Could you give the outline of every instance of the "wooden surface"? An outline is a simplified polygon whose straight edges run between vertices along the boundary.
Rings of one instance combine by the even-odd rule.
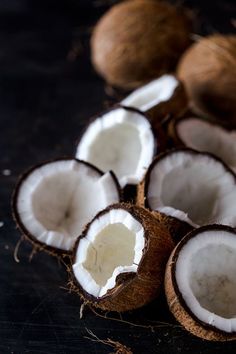
[[[81,302],[77,296],[69,293],[67,289],[67,275],[64,267],[53,258],[43,253],[36,254],[30,262],[31,246],[25,242],[20,245],[18,253],[19,263],[14,257],[14,251],[20,236],[12,219],[10,205],[11,195],[18,176],[27,168],[34,164],[48,159],[65,155],[72,156],[75,148],[75,142],[90,116],[100,111],[106,106],[107,99],[104,89],[104,83],[94,73],[89,61],[89,47],[88,43],[92,25],[112,1],[88,1],[70,0],[64,1],[40,0],[0,0],[0,153],[1,169],[0,210],[0,353],[59,354],[82,353],[109,353],[114,351],[111,347],[88,340],[86,328],[102,339],[110,338],[127,346],[135,353],[192,353],[236,353],[236,343],[208,343],[192,336],[179,326],[169,313],[163,295],[147,307],[126,315],[122,318],[137,324],[152,325],[146,328],[99,317],[85,308],[83,318],[79,318]],[[209,33],[215,31],[233,32],[234,2],[214,1],[212,5],[204,1],[186,1],[186,4],[198,7],[198,33]],[[157,321],[163,321],[170,324],[162,324]]]

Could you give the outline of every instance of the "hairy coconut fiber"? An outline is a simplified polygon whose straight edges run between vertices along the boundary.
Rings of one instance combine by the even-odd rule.
[[[133,1],[125,1],[112,7],[99,21],[94,30],[91,40],[92,62],[97,72],[111,85],[125,89],[133,89],[165,73],[174,71],[177,62],[180,56],[190,43],[190,22],[183,9],[174,6],[164,2],[149,0],[135,0]]]
[[[201,39],[194,44],[185,52],[180,61],[177,70],[177,75],[184,84],[193,108],[198,112],[220,119],[224,122],[229,122],[236,125],[236,35],[222,35],[216,34]]]

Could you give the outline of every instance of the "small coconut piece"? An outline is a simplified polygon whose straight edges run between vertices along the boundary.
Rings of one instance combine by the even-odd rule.
[[[211,116],[215,118],[219,118],[223,121],[230,121],[235,123],[236,119],[236,35],[222,35],[216,34],[201,39],[190,47],[183,55],[179,63],[177,70],[177,75],[184,84],[192,106],[195,111]]]
[[[196,227],[212,223],[221,223],[236,226],[236,209],[235,205],[236,195],[236,176],[224,163],[213,155],[206,153],[201,153],[191,149],[186,148],[184,149],[175,149],[159,155],[150,166],[142,183],[139,187],[138,200],[139,205],[143,204],[152,210],[156,210],[179,221],[187,223],[192,227]],[[175,229],[175,225],[171,225],[172,229]]]
[[[223,160],[232,170],[236,171],[236,130],[231,130],[225,129],[219,125],[201,118],[191,116],[187,116],[182,118],[171,121],[169,127],[169,132],[176,145],[189,147],[199,151],[209,152],[217,156]]]
[[[189,331],[193,334],[204,339],[222,341],[236,339],[236,276],[235,272],[236,266],[236,236],[235,229],[221,225],[212,225],[199,228],[188,234],[177,246],[172,253],[167,265],[165,279],[165,287],[166,295],[170,310],[179,322]]]
[[[150,123],[144,114],[135,109],[118,106],[104,113],[97,117],[89,124],[77,146],[76,157],[82,160],[88,161],[104,171],[112,170],[116,175],[122,188],[128,184],[135,185],[141,181],[154,156],[156,149],[156,144]]]
[[[92,165],[85,162],[74,159],[59,159],[54,161],[42,164],[32,168],[21,177],[17,185],[13,198],[13,211],[16,222],[20,230],[33,244],[38,245],[43,249],[52,253],[56,251],[63,253],[71,251],[76,239],[81,233],[83,228],[88,222],[98,211],[111,204],[120,200],[120,188],[115,176],[112,172],[103,173]]]
[[[161,1],[145,0],[135,0],[133,1],[125,1],[112,7],[99,21],[94,30],[91,41],[92,62],[97,72],[110,84],[125,89],[133,89],[167,72],[173,72],[180,56],[190,43],[190,21],[183,9]]]
[[[76,243],[74,248],[72,264],[73,280],[74,283],[73,290],[80,294],[82,298],[93,306],[98,307],[104,310],[121,312],[134,309],[142,306],[154,299],[158,294],[163,281],[165,265],[168,258],[173,248],[173,243],[167,230],[146,209],[129,204],[122,203],[110,206],[96,215],[94,219],[89,223]]]
[[[187,98],[182,83],[178,80],[172,75],[164,75],[157,79],[156,79],[132,92],[132,93],[123,100],[121,102],[122,105],[130,107],[134,107],[145,113],[149,118],[151,122],[153,127],[160,127],[160,124],[167,116],[176,117],[180,116],[185,110],[187,106]]]

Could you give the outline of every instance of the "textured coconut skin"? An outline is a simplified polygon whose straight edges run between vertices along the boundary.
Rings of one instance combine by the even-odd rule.
[[[12,195],[11,202],[12,215],[15,222],[17,228],[21,234],[22,239],[30,242],[32,244],[34,252],[38,252],[42,251],[48,253],[48,254],[57,258],[62,259],[71,255],[72,250],[68,251],[53,247],[41,242],[33,235],[29,231],[22,222],[19,214],[17,208],[17,200],[21,185],[28,176],[35,170],[43,166],[44,165],[52,162],[61,161],[73,160],[77,162],[88,166],[98,172],[101,176],[105,173],[101,171],[101,170],[89,163],[84,161],[79,160],[75,158],[65,157],[53,159],[47,161],[43,163],[38,164],[30,168],[19,177]],[[110,172],[116,186],[118,193],[120,202],[122,199],[122,191],[119,184],[117,178],[113,172]]]
[[[135,0],[123,2],[112,7],[99,21],[94,30],[91,40],[92,62],[97,72],[110,84],[125,89],[133,89],[167,72],[174,71],[177,62],[180,56],[190,43],[190,30],[191,26],[188,18],[184,13],[183,9],[178,9],[171,5],[166,3],[152,0]]]
[[[143,256],[138,267],[137,273],[124,273],[117,276],[116,285],[113,289],[109,290],[107,294],[100,298],[96,298],[90,295],[83,290],[76,280],[73,276],[73,290],[77,292],[82,298],[86,302],[105,311],[113,311],[122,312],[138,308],[148,303],[157,297],[163,283],[166,263],[174,245],[168,230],[155,219],[150,212],[140,207],[125,203],[116,204],[107,208],[98,214],[97,217],[112,209],[123,209],[127,211],[143,225],[145,232],[145,243]],[[74,248],[74,256],[79,243],[80,238]],[[81,237],[85,236],[86,230]]]
[[[197,233],[199,229],[196,229],[185,236],[183,240],[178,244],[172,252],[167,264],[165,274],[165,292],[169,308],[172,313],[178,322],[188,331],[194,335],[203,339],[211,341],[227,341],[236,339],[236,333],[229,334],[229,333],[221,331],[211,326],[204,323],[197,318],[186,305],[183,299],[176,283],[175,274],[175,267],[179,252],[185,243]],[[224,226],[218,225],[212,225],[209,227],[224,228]],[[200,228],[203,230],[207,230],[208,226],[205,226]]]
[[[183,82],[192,105],[196,110],[230,123],[236,125],[236,35],[220,35],[216,34],[205,38],[200,39],[197,43],[193,44],[183,55],[178,65],[177,71],[177,75]]]
[[[178,219],[156,211],[151,211],[152,215],[156,218],[156,220],[168,230],[175,245],[189,232],[193,230],[193,226],[192,226],[185,222]],[[148,207],[146,198],[145,189],[145,180],[143,180],[138,186],[137,197],[136,204],[142,207]]]

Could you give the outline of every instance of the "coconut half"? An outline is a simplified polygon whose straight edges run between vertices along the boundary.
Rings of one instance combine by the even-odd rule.
[[[16,188],[13,199],[13,210],[15,219],[20,231],[30,239],[34,243],[39,245],[47,250],[56,250],[66,252],[71,250],[77,238],[81,233],[83,228],[88,222],[98,211],[111,204],[120,200],[119,184],[112,172],[103,173],[93,166],[85,162],[74,159],[61,159],[55,161],[49,162],[35,167],[22,176]]]
[[[118,178],[121,188],[128,184],[138,184],[142,179],[153,158],[155,151],[155,142],[150,123],[142,113],[134,109],[121,107],[116,107],[94,119],[88,126],[81,138],[77,147],[76,157],[89,162],[93,164],[104,171],[112,170]]]
[[[153,162],[149,168],[142,184],[139,188],[138,200],[140,205],[145,200],[145,205],[152,210],[156,210],[181,221],[187,223],[193,227],[201,226],[212,223],[219,223],[236,226],[236,209],[235,205],[236,195],[236,178],[233,172],[222,162],[211,154],[197,152],[194,150],[185,148],[173,150],[159,155]]]
[[[189,331],[195,335],[208,340],[223,340],[236,339],[236,275],[235,271],[236,267],[236,234],[235,230],[229,227],[220,225],[212,225],[199,228],[188,234],[178,245],[173,252],[168,262],[165,279],[165,285],[167,300],[171,311],[179,322]]]
[[[173,117],[177,117],[186,109],[187,105],[187,100],[183,86],[180,81],[176,79],[173,75],[164,75],[159,78],[139,88],[134,91],[121,102],[122,105],[130,107],[134,107],[147,114],[151,121],[154,126],[161,122],[165,118],[169,115]]]
[[[113,205],[102,211],[90,222],[77,242],[74,248],[73,263],[72,267],[74,282],[74,289],[82,296],[84,300],[89,302],[93,305],[105,310],[118,311],[123,311],[130,310],[142,306],[156,297],[160,289],[163,279],[163,273],[168,256],[173,248],[173,244],[170,236],[165,228],[145,209],[129,204],[119,204]]]
[[[225,129],[221,126],[197,117],[185,117],[177,120],[170,123],[170,133],[172,137],[177,144],[181,144],[199,151],[203,151],[212,153],[220,158],[232,169],[236,172],[236,131],[234,130],[229,131]]]

